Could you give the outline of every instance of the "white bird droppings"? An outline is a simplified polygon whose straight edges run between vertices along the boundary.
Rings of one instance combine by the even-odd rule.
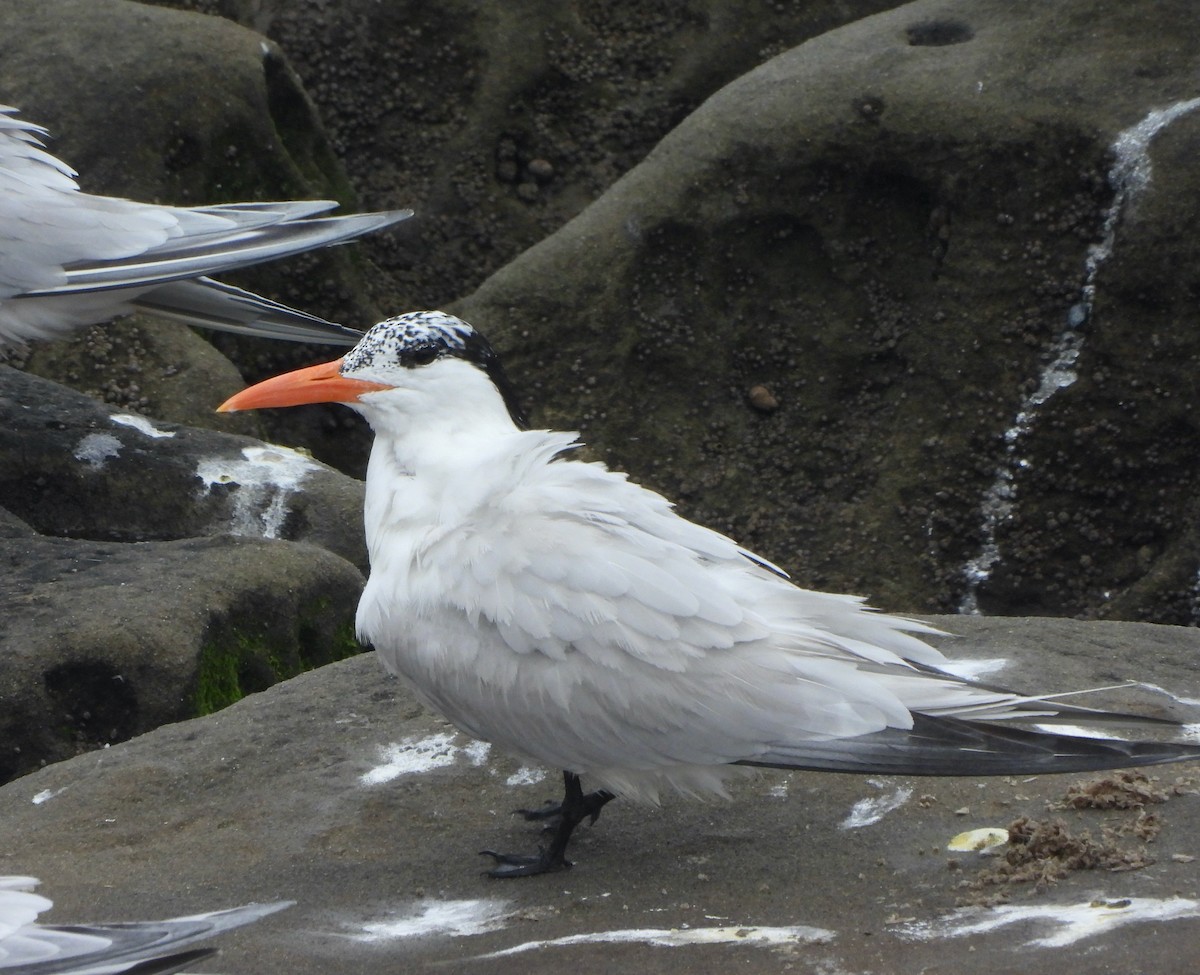
[[[523,766],[505,780],[506,787],[514,787],[537,784],[544,780],[547,774],[544,769],[527,767]]]
[[[867,798],[857,802],[839,827],[844,830],[860,828],[875,824],[888,814],[901,806],[911,798],[914,790],[910,787],[899,787],[893,793]]]
[[[1178,703],[1190,706],[1200,706],[1200,699],[1177,695],[1158,685],[1146,682],[1137,682],[1133,686],[1138,687],[1162,694]]]
[[[359,779],[362,784],[368,786],[383,784],[405,775],[423,773],[455,764],[461,754],[473,765],[478,767],[487,761],[491,746],[486,742],[472,741],[462,747],[455,743],[458,736],[451,733],[440,733],[424,738],[408,737],[399,742],[379,747],[379,753],[382,763],[363,774]]]
[[[1116,160],[1107,177],[1115,195],[1104,217],[1101,241],[1089,247],[1084,266],[1084,281],[1079,300],[1070,310],[1061,330],[1043,356],[1045,362],[1035,390],[1025,395],[1012,426],[1004,433],[1005,453],[993,481],[984,494],[981,505],[983,546],[978,554],[964,565],[963,574],[967,587],[957,611],[969,615],[979,615],[978,593],[1002,558],[997,531],[1012,518],[1017,495],[1017,474],[1030,466],[1030,462],[1020,451],[1045,403],[1063,389],[1070,387],[1079,378],[1076,366],[1084,344],[1087,324],[1092,318],[1099,270],[1111,257],[1126,206],[1145,190],[1151,179],[1150,143],[1156,135],[1174,120],[1200,107],[1200,97],[1149,112],[1141,122],[1121,132],[1110,148]]]
[[[912,923],[894,930],[898,935],[913,940],[930,940],[980,934],[1018,923],[1031,922],[1051,929],[1049,933],[1024,942],[1024,947],[1055,948],[1068,946],[1083,939],[1100,935],[1132,923],[1156,922],[1200,916],[1200,902],[1180,897],[1162,899],[1148,898],[1097,899],[1080,904],[1003,905],[984,911],[972,908],[961,910],[935,921]]]
[[[413,912],[401,917],[365,924],[362,934],[353,936],[354,940],[373,942],[437,935],[458,937],[482,934],[503,927],[508,913],[508,901],[479,899],[442,901],[427,900],[417,903]]]
[[[272,445],[247,447],[242,450],[243,459],[211,458],[199,461],[196,474],[203,482],[205,493],[217,485],[236,485],[230,529],[231,534],[278,538],[288,513],[287,500],[301,485],[309,473],[320,469],[320,465],[300,452],[284,447]]]
[[[94,470],[102,469],[108,459],[119,456],[120,450],[123,445],[119,439],[111,434],[105,433],[90,433],[81,439],[75,449],[73,456],[78,460],[87,464]]]
[[[583,944],[610,944],[639,943],[661,947],[676,947],[696,945],[741,944],[765,947],[828,943],[836,937],[835,932],[815,927],[798,925],[776,927],[728,926],[672,929],[629,929],[577,934],[554,939],[527,942],[502,950],[478,956],[474,960],[496,958],[551,947],[562,947]]]
[[[175,432],[159,430],[145,417],[133,414],[113,414],[109,419],[115,424],[132,428],[151,438],[172,438],[176,436]]]
[[[46,789],[39,792],[32,797],[31,802],[35,805],[40,805],[49,800],[64,792],[66,787],[55,790]]]

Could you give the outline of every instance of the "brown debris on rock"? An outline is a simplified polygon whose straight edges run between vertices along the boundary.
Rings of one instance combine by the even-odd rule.
[[[1012,885],[1029,884],[1036,893],[1055,884],[1073,872],[1081,870],[1101,870],[1117,873],[1139,870],[1156,862],[1145,850],[1120,846],[1115,840],[1126,830],[1103,827],[1098,841],[1088,829],[1075,834],[1063,819],[1038,820],[1022,816],[1009,825],[1009,846],[1003,860],[980,871],[973,880],[964,880],[959,887],[970,894],[962,900],[964,904],[988,906],[1008,901]],[[1147,828],[1139,831],[1136,823],[1131,831],[1145,842],[1151,841],[1161,828],[1161,820],[1153,816],[1154,822],[1142,824]]]
[[[1171,794],[1157,785],[1141,771],[1120,771],[1089,782],[1069,787],[1063,801],[1063,808],[1080,809],[1142,809],[1148,804],[1164,803]]]

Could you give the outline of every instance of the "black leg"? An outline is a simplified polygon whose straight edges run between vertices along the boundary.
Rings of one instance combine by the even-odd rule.
[[[540,848],[538,855],[521,855],[503,854],[488,850],[482,851],[482,855],[488,855],[495,859],[497,866],[488,872],[491,877],[504,878],[534,875],[566,869],[572,865],[565,857],[565,851],[575,827],[587,818],[594,824],[605,804],[614,798],[613,794],[602,790],[586,794],[582,790],[579,775],[564,770],[565,795],[559,806],[548,805],[539,810],[518,810],[526,819],[537,820],[554,818],[558,822],[553,828],[554,834],[548,847]]]

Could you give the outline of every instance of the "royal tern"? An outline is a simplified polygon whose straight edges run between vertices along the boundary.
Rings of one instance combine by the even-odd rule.
[[[189,208],[155,205],[83,193],[76,184],[74,170],[42,148],[46,129],[18,118],[15,109],[0,105],[0,348],[50,338],[139,309],[200,327],[278,339],[352,346],[363,334],[205,276],[342,242],[407,219],[413,211],[402,210],[331,217],[315,217],[338,205],[330,200],[227,204]]]
[[[37,915],[53,906],[51,901],[31,891],[38,882],[30,877],[0,876],[0,971],[7,975],[118,975],[127,971],[142,975],[167,975],[216,953],[216,948],[190,948],[194,943],[248,923],[292,905],[291,901],[249,905],[232,909],[159,921],[60,926],[37,924]]]
[[[524,814],[557,821],[552,842],[533,857],[494,853],[493,877],[523,876],[566,867],[565,849],[573,828],[618,794],[655,802],[665,787],[688,795],[725,795],[725,781],[760,766],[883,774],[984,775],[1063,772],[1200,759],[1196,746],[1064,736],[1011,726],[1014,719],[1044,722],[1115,716],[980,686],[939,671],[945,657],[920,637],[936,632],[922,623],[872,611],[857,597],[798,589],[774,567],[724,536],[682,518],[663,497],[598,464],[570,459],[576,435],[524,429],[498,358],[485,339],[467,323],[441,312],[416,312],[378,323],[343,359],[269,379],[230,398],[221,411],[341,401],[363,415],[376,431],[366,482],[365,523],[371,570],[357,613],[357,633],[422,699],[468,734],[565,773],[563,803]],[[585,795],[580,775],[599,787]]]

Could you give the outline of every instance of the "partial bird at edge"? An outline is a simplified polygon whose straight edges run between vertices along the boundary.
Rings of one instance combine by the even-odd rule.
[[[222,204],[196,207],[164,206],[84,193],[79,188],[74,170],[44,149],[45,128],[18,118],[14,108],[0,105],[0,348],[49,339],[141,309],[190,325],[239,334],[293,341],[349,346],[361,339],[359,331],[211,279],[210,275],[337,244],[388,227],[412,216],[411,209],[320,217],[338,204],[325,200]]]
[[[358,609],[358,636],[427,703],[467,733],[535,763],[565,769],[563,803],[522,814],[555,823],[551,845],[530,856],[494,853],[492,876],[514,878],[566,868],[565,849],[574,828],[619,794],[654,802],[665,786],[687,795],[726,795],[725,782],[755,766],[894,775],[974,776],[1072,772],[1200,760],[1200,747],[1182,743],[1095,738],[1038,730],[1044,723],[1136,719],[974,683],[942,671],[945,657],[923,638],[938,632],[922,622],[873,611],[857,597],[800,589],[773,566],[724,536],[684,519],[661,497],[600,464],[571,459],[575,435],[525,429],[496,352],[470,324],[440,312],[413,312],[377,324],[345,358],[272,378],[231,397],[220,411],[339,401],[362,414],[376,431],[366,485],[365,520],[372,571]],[[600,788],[584,794],[579,776],[589,776]]]
[[[197,942],[250,923],[295,904],[291,901],[272,902],[158,921],[55,925],[37,923],[38,915],[52,907],[52,901],[32,891],[39,883],[32,877],[0,876],[0,971],[7,975],[113,975],[136,971],[138,975],[169,975],[217,953],[217,948],[191,948]]]

